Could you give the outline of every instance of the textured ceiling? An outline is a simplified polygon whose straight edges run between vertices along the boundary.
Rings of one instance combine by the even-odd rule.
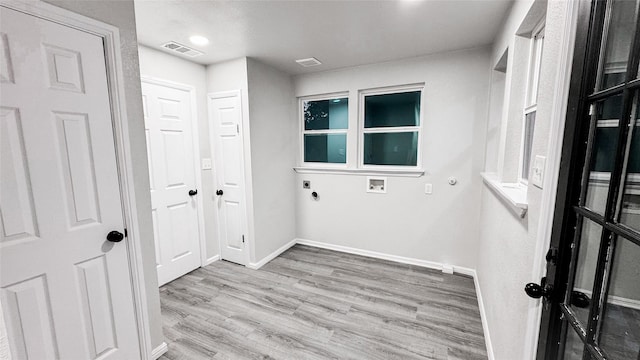
[[[138,37],[141,44],[154,48],[173,40],[201,51],[206,54],[189,60],[203,64],[209,64],[246,56],[255,58],[291,74],[297,74],[393,60],[491,44],[511,4],[509,0],[440,0],[350,1],[179,1],[138,0],[135,2]],[[304,68],[295,63],[295,59],[316,57],[323,63],[319,67]],[[207,37],[211,41],[205,46],[195,46],[187,39],[195,34]]]

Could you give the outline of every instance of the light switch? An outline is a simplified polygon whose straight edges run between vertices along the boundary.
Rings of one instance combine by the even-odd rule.
[[[432,184],[425,184],[425,194],[430,194],[428,195],[432,194]]]
[[[212,162],[210,158],[203,158],[202,161],[202,170],[208,170],[212,169]]]
[[[540,188],[544,187],[543,186],[544,174],[545,163],[546,161],[546,157],[537,155],[535,158],[534,163],[532,169],[531,179],[532,184]]]

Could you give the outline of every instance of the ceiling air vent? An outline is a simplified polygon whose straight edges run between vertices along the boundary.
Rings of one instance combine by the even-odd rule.
[[[321,63],[318,59],[311,57],[313,58],[308,58],[295,60],[298,64],[304,67],[310,67],[314,66],[321,65]]]
[[[189,57],[194,57],[199,56],[205,54],[199,51],[180,44],[172,41],[162,45],[162,47],[171,51],[176,52]]]

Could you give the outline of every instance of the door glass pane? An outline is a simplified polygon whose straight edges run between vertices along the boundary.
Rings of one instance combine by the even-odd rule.
[[[409,166],[417,166],[418,132],[398,132],[394,133],[364,133],[364,164],[369,165],[386,165]]]
[[[563,326],[566,328],[567,335],[566,336],[564,355],[562,359],[565,360],[583,360],[584,348],[584,344],[581,339],[572,326],[565,321]]]
[[[420,123],[420,99],[421,91],[415,91],[413,92],[407,92],[390,94],[374,95],[365,96],[365,111],[364,115],[365,123],[365,128],[386,127],[413,126],[418,126]]]
[[[303,102],[303,110],[304,114],[305,130],[348,129],[348,98],[335,98],[337,99],[332,99],[312,101],[307,101]]]
[[[604,34],[603,45],[604,55],[602,58],[600,66],[600,76],[598,89],[605,89],[623,83],[625,80],[627,68],[627,63],[635,30],[635,23],[637,15],[637,1],[625,0],[610,0],[608,5],[609,7],[607,14],[608,19],[608,30]]]
[[[611,359],[621,359],[637,360],[640,352],[640,246],[622,238],[618,238],[613,260],[608,294],[600,334],[600,346]]]
[[[635,120],[633,126],[630,127],[630,141],[627,148],[628,149],[627,172],[624,188],[624,192],[622,202],[622,208],[620,216],[620,222],[640,232],[640,94],[636,97],[635,112]]]
[[[346,163],[346,134],[304,134],[304,162],[310,162],[333,163]]]
[[[592,150],[591,161],[589,165],[589,176],[585,201],[585,206],[595,212],[604,214],[610,181],[611,173],[613,169],[618,140],[619,120],[622,112],[623,100],[622,95],[616,95],[596,104],[596,122],[594,142]]]
[[[602,231],[602,227],[588,219],[584,218],[581,230],[579,246],[577,244],[577,263],[572,291],[566,295],[565,303],[569,304],[571,308],[582,325],[583,329],[587,327],[591,302],[591,296],[594,283],[594,279],[596,271],[598,254],[601,241]]]

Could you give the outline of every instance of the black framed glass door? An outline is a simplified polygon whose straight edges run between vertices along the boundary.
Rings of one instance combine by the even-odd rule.
[[[537,359],[591,360],[601,359],[640,360],[640,68],[640,25],[639,20],[640,0],[594,0],[581,2],[561,166],[550,251],[548,255],[547,277],[539,287],[528,288],[528,293],[545,296]]]

